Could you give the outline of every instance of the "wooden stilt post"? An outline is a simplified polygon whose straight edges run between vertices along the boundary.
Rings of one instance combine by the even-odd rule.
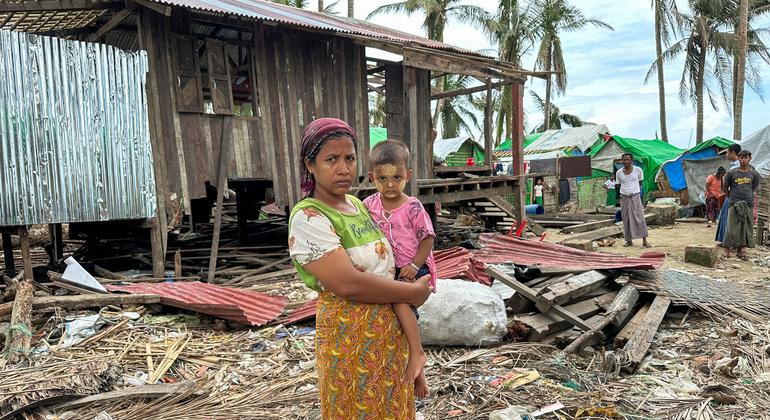
[[[62,227],[60,223],[54,223],[48,225],[49,237],[51,241],[51,246],[50,263],[51,265],[55,264],[61,260],[63,255],[63,246],[62,231]]]
[[[19,230],[20,243],[22,254],[22,259],[24,270],[24,279],[17,284],[16,292],[11,315],[11,327],[6,342],[6,352],[8,352],[8,361],[11,363],[18,363],[21,359],[22,355],[26,354],[30,349],[32,332],[31,328],[32,302],[34,294],[34,287],[33,283],[34,277],[30,249],[30,242],[28,232],[26,226],[21,226]]]
[[[524,88],[523,83],[515,82],[511,86],[513,106],[512,112],[514,112],[512,138],[512,164],[514,168],[514,175],[521,176],[513,189],[514,201],[514,206],[517,222],[525,220],[525,203],[524,192],[526,189],[526,179],[524,178],[523,139],[524,127],[523,100]]]
[[[222,211],[227,173],[227,163],[229,158],[231,121],[230,117],[224,117],[220,147],[220,151],[219,168],[217,182],[217,197],[215,219],[208,273],[208,282],[213,283],[216,271],[216,266],[218,249],[221,230],[222,215]]]
[[[165,233],[162,229],[160,221],[156,217],[153,222],[150,232],[150,238],[153,272],[153,277],[159,278],[163,278],[165,273],[165,254],[163,244],[163,236]]]
[[[16,273],[13,252],[13,247],[12,243],[11,234],[3,232],[2,235],[2,240],[4,260],[5,270],[7,276],[12,278],[16,276]]]

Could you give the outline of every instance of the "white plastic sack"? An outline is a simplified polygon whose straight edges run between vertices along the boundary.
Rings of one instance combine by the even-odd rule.
[[[507,332],[507,319],[504,302],[498,294],[490,287],[478,283],[461,280],[439,280],[436,294],[431,295],[424,305],[419,308],[421,337],[424,345],[463,345],[470,346],[498,344]]]

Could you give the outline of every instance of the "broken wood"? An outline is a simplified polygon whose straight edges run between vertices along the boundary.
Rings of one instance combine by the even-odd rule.
[[[175,384],[148,384],[141,387],[130,387],[115,391],[106,392],[90,396],[59,404],[53,407],[56,411],[62,411],[69,410],[91,404],[130,400],[131,399],[152,399],[164,397],[185,392],[190,387],[195,385],[192,381],[183,381]]]
[[[594,241],[605,238],[624,234],[622,226],[617,226],[613,225],[608,227],[598,229],[581,234],[570,237],[568,241]]]
[[[608,280],[607,276],[597,271],[591,271],[575,276],[571,276],[563,281],[544,287],[538,294],[536,302],[537,308],[542,312],[547,312],[551,309],[553,305],[558,305],[566,303],[591,291],[602,287]]]
[[[63,278],[61,273],[50,271],[49,270],[48,275],[49,280],[56,286],[63,289],[73,291],[77,293],[84,294],[107,294],[108,292],[88,287],[82,284],[69,281]]]
[[[513,277],[493,267],[487,267],[486,272],[493,277],[512,288],[528,299],[537,302],[537,294],[531,289],[519,282]],[[587,324],[582,319],[560,305],[553,305],[550,311],[574,325],[586,331],[592,328]]]
[[[632,336],[623,348],[623,351],[627,357],[628,365],[623,367],[630,373],[636,371],[644,358],[663,319],[671,302],[669,298],[660,296],[656,296],[652,303],[643,320]]]
[[[221,231],[222,218],[224,198],[227,176],[227,165],[229,158],[231,145],[230,134],[232,121],[230,117],[224,117],[222,131],[220,146],[220,156],[218,168],[217,185],[217,195],[215,213],[215,219],[209,264],[207,282],[213,284],[215,278],[217,262],[217,256]]]
[[[619,314],[628,308],[628,304],[624,303],[617,305],[615,305],[618,295],[611,305],[615,308],[607,313],[601,322],[589,331],[584,333],[562,351],[566,354],[570,354],[580,352],[587,346],[589,342],[601,342],[603,338],[603,334],[602,330],[616,319]]]
[[[614,219],[606,219],[608,220],[603,220],[587,222],[582,224],[569,226],[562,228],[561,233],[569,234],[576,233],[582,233],[598,229],[612,226],[616,223]]]
[[[631,285],[627,284],[619,291],[617,296],[607,311],[612,312],[618,307],[625,305],[625,310],[619,312],[616,317],[612,320],[612,324],[616,326],[621,326],[630,315],[639,298],[639,292],[637,288]]]
[[[615,336],[614,343],[615,348],[620,348],[624,347],[633,334],[639,327],[644,319],[650,307],[649,303],[640,308],[636,313],[620,332]]]
[[[573,325],[551,311],[545,314],[541,313],[519,316],[514,316],[514,321],[525,325],[530,328],[530,332],[527,338],[530,341],[540,341],[550,334],[552,334],[569,328]],[[618,292],[613,292],[591,299],[589,299],[566,306],[563,308],[583,320],[587,319],[606,309],[614,299]],[[581,329],[581,331],[589,331],[594,327],[586,321],[582,321],[590,327],[586,329]]]
[[[95,307],[100,307],[108,305],[134,305],[155,304],[160,303],[160,296],[153,294],[93,294],[89,295],[55,296],[35,297],[32,301],[32,309],[34,310],[52,307],[60,307],[64,309],[79,309]],[[0,318],[11,314],[13,306],[13,302],[0,304]]]
[[[33,333],[31,325],[32,311],[32,302],[34,295],[34,287],[29,279],[20,281],[17,286],[15,300],[0,306],[9,305],[12,311],[9,332],[6,339],[5,350],[8,355],[8,361],[11,363],[17,363],[21,360],[21,356],[29,352]]]

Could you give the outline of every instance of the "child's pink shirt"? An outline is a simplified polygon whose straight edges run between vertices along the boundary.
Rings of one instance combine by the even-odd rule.
[[[414,259],[421,241],[430,236],[436,238],[430,218],[418,198],[411,197],[401,206],[391,211],[383,209],[380,192],[367,197],[364,201],[373,219],[388,239],[393,249],[397,268],[401,268],[410,264]],[[436,278],[436,268],[432,250],[426,261],[432,277],[431,284],[435,286]]]

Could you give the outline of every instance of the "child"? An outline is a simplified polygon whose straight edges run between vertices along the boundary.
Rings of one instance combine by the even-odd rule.
[[[418,199],[403,193],[406,184],[412,175],[412,171],[409,167],[409,150],[401,141],[386,140],[373,147],[370,153],[370,168],[369,177],[379,192],[363,200],[373,219],[389,240],[393,250],[396,262],[396,279],[413,280],[429,274],[432,278],[431,284],[435,289],[436,271],[432,250],[435,235],[430,218]],[[423,369],[427,359],[421,344],[416,310],[407,304],[402,303],[392,305],[409,344],[409,358],[404,377],[415,382],[415,395],[419,398],[426,398],[429,392]]]
[[[615,184],[616,182],[614,173],[611,173],[609,179],[605,182],[604,187],[607,192],[606,206],[613,207],[617,204],[617,200]]]
[[[538,177],[535,181],[535,185],[533,187],[532,194],[532,198],[531,200],[532,204],[537,204],[543,207],[543,201],[544,181],[542,177]]]

